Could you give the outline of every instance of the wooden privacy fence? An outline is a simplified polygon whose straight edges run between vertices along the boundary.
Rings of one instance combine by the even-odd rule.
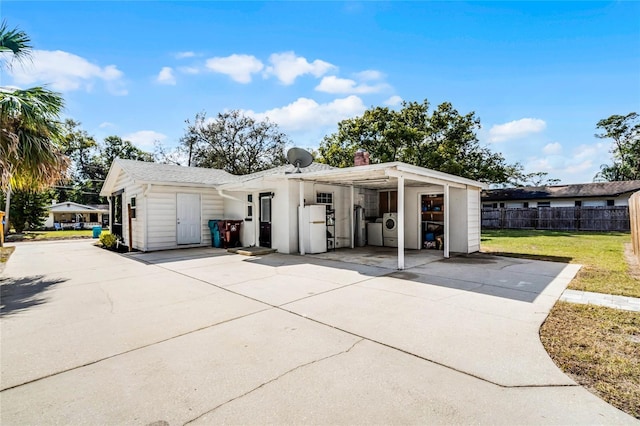
[[[633,250],[639,261],[640,261],[640,191],[635,193],[630,197],[629,204],[630,217],[631,231],[631,237]]]
[[[630,221],[629,208],[625,206],[612,206],[610,207],[551,207],[529,208],[482,208],[482,227],[488,229],[526,229],[559,230],[608,231],[630,231]]]

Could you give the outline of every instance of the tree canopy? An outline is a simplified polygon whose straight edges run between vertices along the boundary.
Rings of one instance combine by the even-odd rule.
[[[85,204],[100,203],[101,199],[98,194],[112,163],[115,158],[131,159],[142,161],[154,161],[153,155],[140,149],[128,141],[114,135],[106,137],[103,142],[99,143],[81,127],[81,123],[67,118],[63,126],[63,134],[61,146],[64,153],[71,159],[70,180],[66,186],[57,186],[55,196],[58,201],[73,201]]]
[[[613,156],[613,164],[603,164],[599,173],[595,176],[595,180],[613,181],[636,180],[640,180],[640,117],[636,112],[632,112],[626,115],[613,115],[605,119],[600,120],[595,126],[603,131],[594,136],[603,139],[612,139],[613,141],[611,152]]]
[[[287,136],[281,132],[276,124],[267,120],[259,121],[236,110],[226,112],[218,113],[214,119],[207,119],[205,112],[197,114],[193,122],[187,120],[187,128],[184,135],[180,141],[182,150],[187,157],[189,166],[223,169],[230,173],[237,175],[249,174],[287,163],[283,151],[288,140]]]
[[[520,164],[507,164],[502,155],[480,145],[475,131],[480,128],[480,119],[472,112],[462,116],[449,102],[441,103],[433,112],[429,112],[429,102],[425,100],[421,103],[403,101],[401,109],[397,111],[386,107],[374,107],[365,111],[362,116],[345,120],[339,123],[337,132],[325,137],[319,147],[320,161],[338,167],[352,166],[355,152],[360,148],[369,151],[371,163],[399,161],[485,182],[496,183],[508,182],[521,172]]]

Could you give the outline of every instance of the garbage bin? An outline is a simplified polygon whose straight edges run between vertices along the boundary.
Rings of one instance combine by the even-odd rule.
[[[226,220],[224,227],[224,248],[240,246],[240,231],[243,220]]]
[[[100,234],[101,236],[102,227],[98,226],[94,226],[92,229],[92,235],[94,239],[99,238]]]
[[[221,236],[219,228],[219,223],[224,221],[218,220],[209,220],[208,225],[210,229],[211,235],[211,239],[212,247],[221,248],[222,246]]]

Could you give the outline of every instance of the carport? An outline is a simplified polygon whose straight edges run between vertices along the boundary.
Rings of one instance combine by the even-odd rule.
[[[305,185],[311,183],[345,187],[350,188],[350,200],[349,211],[353,212],[355,204],[355,188],[361,188],[379,191],[384,190],[397,190],[398,241],[397,254],[397,269],[401,270],[405,268],[406,233],[415,230],[419,236],[421,229],[421,215],[419,195],[424,192],[440,192],[444,194],[444,257],[448,259],[451,251],[470,253],[480,250],[480,191],[487,188],[486,184],[468,179],[400,162],[385,163],[326,170],[301,174],[290,174],[286,177],[299,182],[299,205],[304,205]],[[304,255],[304,235],[302,231],[303,221],[299,212],[298,231],[300,254]],[[355,248],[354,232],[355,228],[353,214],[350,214],[350,248]],[[455,242],[451,236],[455,232]],[[414,248],[421,249],[414,244]]]

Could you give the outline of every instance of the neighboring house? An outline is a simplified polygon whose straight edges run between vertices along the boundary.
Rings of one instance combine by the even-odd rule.
[[[528,187],[486,190],[482,191],[482,208],[521,208],[552,207],[591,207],[628,206],[629,197],[636,191],[640,190],[640,180],[632,181],[604,182],[581,184],[546,186],[542,187]]]
[[[323,204],[331,215],[336,247],[354,247],[355,233],[354,206],[363,206],[368,219],[373,222],[377,218],[392,218],[394,235],[385,234],[385,240],[398,247],[398,269],[404,269],[404,249],[420,249],[425,246],[425,232],[429,223],[439,223],[442,230],[443,255],[448,258],[450,252],[472,253],[480,249],[480,190],[487,187],[479,182],[399,162],[359,166],[339,169],[316,163],[294,174],[294,166],[284,166],[244,176],[235,176],[221,170],[198,168],[116,159],[111,167],[100,194],[109,198],[112,231],[120,235],[126,244],[138,250],[145,251],[212,245],[208,223],[209,219],[227,219],[242,220],[241,241],[243,245],[272,247],[283,253],[304,253],[304,221],[299,220],[299,205]],[[131,242],[129,238],[129,218],[131,225]]]
[[[54,201],[52,205],[48,207],[49,214],[45,222],[45,228],[51,228],[58,227],[63,229],[78,227],[82,226],[86,228],[93,226],[101,226],[108,221],[108,210],[99,206],[94,206],[84,205],[73,202],[65,202],[57,203]]]

